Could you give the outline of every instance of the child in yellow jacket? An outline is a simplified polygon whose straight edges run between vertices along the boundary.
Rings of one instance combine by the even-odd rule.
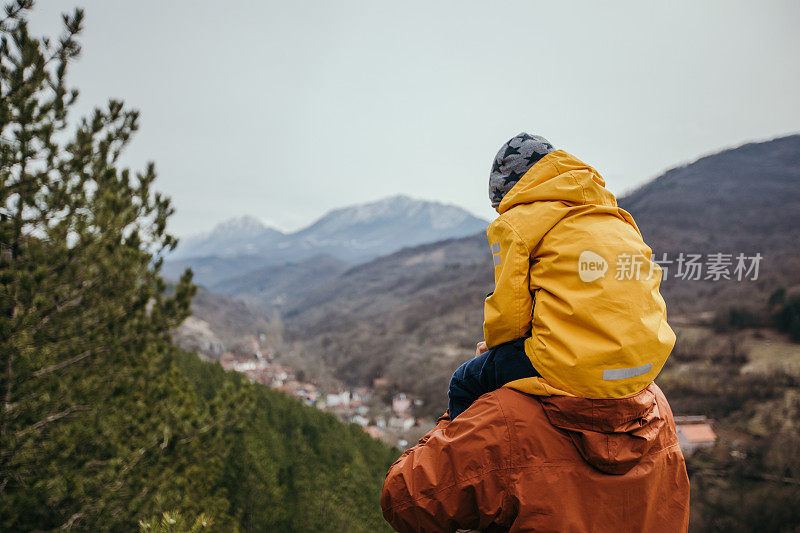
[[[451,418],[459,415],[480,395],[503,386],[538,395],[563,395],[590,398],[618,398],[632,395],[646,388],[661,370],[676,340],[666,320],[666,306],[659,292],[661,273],[630,214],[617,206],[616,200],[597,171],[563,150],[557,150],[544,138],[521,133],[503,145],[495,158],[490,177],[489,195],[500,216],[487,229],[494,267],[495,291],[484,300],[484,343],[478,343],[479,356],[461,366],[452,376],[449,393]]]

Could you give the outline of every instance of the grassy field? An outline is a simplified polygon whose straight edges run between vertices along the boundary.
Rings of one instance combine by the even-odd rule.
[[[748,355],[749,362],[741,368],[743,373],[751,373],[770,374],[776,371],[782,371],[795,375],[800,375],[800,344],[789,342],[786,337],[771,330],[762,330],[755,332],[750,332],[744,342],[744,347]]]
[[[674,363],[666,368],[665,372],[678,372],[683,373],[698,369],[698,365],[705,368],[713,364],[716,356],[733,353],[742,358],[741,373],[766,375],[781,372],[800,376],[800,344],[792,343],[787,336],[767,328],[749,329],[720,333],[710,326],[691,324],[674,326],[678,339],[673,355]]]

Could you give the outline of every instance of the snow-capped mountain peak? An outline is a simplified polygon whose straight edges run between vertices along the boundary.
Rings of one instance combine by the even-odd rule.
[[[257,217],[245,216],[223,222],[206,234],[190,238],[181,243],[173,258],[221,257],[234,258],[238,256],[263,257],[266,264],[301,260],[305,257],[321,253],[330,255],[341,261],[356,263],[395,251],[403,247],[474,234],[485,229],[487,222],[456,206],[399,195],[372,202],[335,209],[322,216],[309,226],[294,233],[285,234],[264,225]]]
[[[267,231],[278,231],[271,228],[267,227],[261,220],[254,216],[250,215],[245,215],[240,217],[235,218],[224,221],[216,225],[209,234],[213,236],[243,236],[248,235],[250,236],[259,235]]]

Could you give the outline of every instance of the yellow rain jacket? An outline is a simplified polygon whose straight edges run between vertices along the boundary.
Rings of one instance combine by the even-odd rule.
[[[488,228],[487,233],[494,261],[495,290],[485,301],[484,335],[489,348],[526,336],[525,352],[541,376],[512,381],[505,386],[535,395],[561,395],[591,398],[616,398],[630,396],[646,388],[661,370],[675,342],[675,335],[666,320],[666,305],[659,291],[661,268],[651,260],[652,251],[644,242],[636,224],[630,214],[617,206],[615,197],[606,189],[604,179],[593,169],[562,149],[548,154],[535,164],[504,197],[496,210],[501,214]]]

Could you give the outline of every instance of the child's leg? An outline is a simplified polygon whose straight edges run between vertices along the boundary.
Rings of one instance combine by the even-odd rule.
[[[455,418],[470,406],[477,398],[486,393],[497,389],[514,380],[539,375],[532,365],[524,350],[524,339],[517,339],[497,346],[461,365],[452,376],[448,393],[449,401],[449,412],[451,420]]]
[[[482,354],[464,363],[454,372],[449,385],[448,395],[449,401],[448,410],[451,420],[455,419],[458,415],[468,408],[480,395],[484,393],[485,386],[481,381],[481,376],[487,361],[492,357],[493,348]]]

